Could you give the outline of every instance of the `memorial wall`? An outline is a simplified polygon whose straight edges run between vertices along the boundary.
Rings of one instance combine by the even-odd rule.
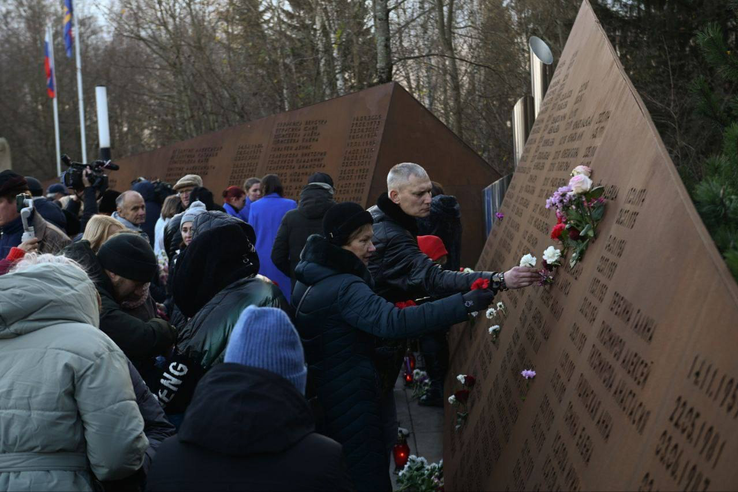
[[[386,190],[386,176],[392,165],[407,161],[419,163],[428,171],[432,179],[443,184],[446,193],[457,196],[461,206],[464,238],[462,261],[472,265],[478,257],[485,241],[483,212],[482,189],[501,176],[399,85],[390,83],[293,111],[283,113],[195,138],[149,152],[115,160],[122,170],[110,173],[110,187],[119,190],[129,189],[131,180],[139,176],[175,183],[183,174],[199,174],[219,202],[222,190],[231,185],[242,186],[247,178],[272,173],[279,175],[283,183],[286,197],[297,199],[309,176],[318,171],[327,172],[334,178],[337,201],[354,201],[368,207],[376,203],[378,196]]]
[[[446,385],[446,397],[460,387],[456,374],[474,375],[477,380],[469,395],[466,419],[457,430],[456,407],[446,404],[444,443],[446,490],[680,490],[713,491],[738,489],[738,394],[738,288],[696,212],[643,103],[628,78],[589,3],[584,0],[519,165],[502,204],[503,219],[495,225],[477,265],[478,270],[505,270],[518,264],[524,253],[540,258],[548,246],[562,247],[549,236],[557,218],[545,205],[546,199],[559,187],[567,184],[574,166],[591,166],[593,181],[605,187],[606,209],[595,239],[578,265],[556,269],[553,284],[506,292],[495,299],[504,303],[504,312],[488,320],[484,313],[451,331],[451,370]],[[536,370],[535,379],[523,379],[521,370]],[[500,325],[499,334],[490,336],[488,327]]]

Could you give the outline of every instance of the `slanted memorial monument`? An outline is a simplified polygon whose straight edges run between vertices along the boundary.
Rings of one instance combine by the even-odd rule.
[[[419,163],[426,168],[432,179],[442,183],[446,193],[457,196],[461,206],[464,232],[462,258],[468,265],[476,261],[484,243],[482,188],[501,176],[399,85],[390,83],[297,110],[279,114],[144,153],[116,160],[121,169],[110,174],[110,188],[127,189],[131,180],[139,176],[173,182],[185,174],[199,174],[207,187],[217,195],[229,185],[241,185],[251,176],[261,177],[270,173],[278,174],[283,182],[286,197],[297,199],[310,174],[319,171],[330,173],[336,184],[336,200],[355,201],[367,207],[373,205],[380,194],[386,190],[386,175],[393,165],[406,161]]]
[[[630,82],[589,3],[584,0],[519,165],[501,207],[504,218],[492,230],[476,269],[502,270],[518,264],[522,256],[530,253],[540,261],[547,246],[562,247],[549,236],[558,219],[545,200],[569,181],[572,169],[579,165],[591,166],[593,182],[604,186],[605,213],[594,240],[577,266],[556,268],[552,285],[505,292],[496,299],[505,306],[489,319],[483,313],[451,332],[452,361],[446,396],[460,387],[456,374],[476,376],[458,430],[455,407],[447,406],[444,445],[447,490],[738,490],[738,388],[738,288],[700,220],[640,97]],[[523,379],[523,370],[536,370],[534,379]],[[488,329],[496,325],[501,329],[491,334]]]

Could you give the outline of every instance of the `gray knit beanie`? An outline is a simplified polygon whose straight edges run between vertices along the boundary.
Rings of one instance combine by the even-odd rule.
[[[304,395],[306,386],[307,374],[303,350],[299,336],[286,313],[280,309],[265,307],[250,306],[242,312],[230,337],[227,348],[224,361],[260,368],[277,374],[288,380]]]
[[[180,223],[180,232],[183,225],[188,222],[194,222],[195,218],[202,213],[207,212],[205,204],[199,201],[194,201],[183,214]]]

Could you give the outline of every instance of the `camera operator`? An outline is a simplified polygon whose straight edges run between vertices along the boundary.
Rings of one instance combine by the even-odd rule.
[[[12,248],[21,245],[24,229],[21,215],[17,205],[16,197],[20,194],[27,194],[30,199],[27,181],[24,177],[10,170],[0,172],[0,258],[6,258]],[[67,235],[54,225],[47,222],[37,211],[33,210],[28,220],[28,225],[33,228],[35,237],[39,240],[37,249],[39,253],[49,253],[56,254],[71,242]]]

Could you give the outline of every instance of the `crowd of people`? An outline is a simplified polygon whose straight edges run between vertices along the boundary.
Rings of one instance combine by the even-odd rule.
[[[319,171],[309,178],[297,202],[285,197],[279,176],[271,174],[222,190],[220,205],[198,175],[185,175],[172,186],[140,178],[123,192],[95,188],[86,170],[81,190],[52,184],[45,195],[38,180],[9,171],[0,172],[0,450],[0,490],[390,490],[389,461],[398,428],[393,391],[408,339],[419,339],[432,384],[421,404],[441,406],[447,358],[446,335],[451,326],[488,307],[498,291],[531,286],[539,279],[534,268],[514,267],[505,272],[460,272],[461,225],[458,203],[416,163],[400,163],[387,175],[387,189],[369,210],[354,202],[335,203],[333,178]],[[489,288],[471,289],[481,278]]]

